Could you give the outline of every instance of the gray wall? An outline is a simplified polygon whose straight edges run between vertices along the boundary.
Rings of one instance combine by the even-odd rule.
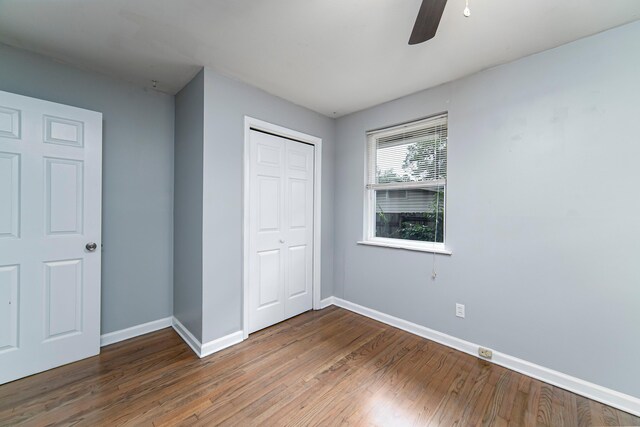
[[[170,316],[172,312],[172,299],[173,153],[174,97],[144,89],[97,74],[70,67],[34,54],[0,44],[0,90],[103,112],[103,191],[102,316],[102,334]]]
[[[335,144],[335,124],[333,120],[274,96],[248,85],[222,76],[205,68],[205,118],[204,183],[203,282],[204,308],[203,343],[242,329],[242,236],[244,115],[249,116],[322,138],[323,149],[322,212],[322,297],[333,295],[333,201]]]
[[[335,296],[384,312],[634,396],[640,396],[640,341],[637,330],[640,320],[640,232],[638,187],[640,183],[640,125],[638,104],[640,97],[640,23],[634,23],[339,119],[337,123],[335,218]],[[362,237],[365,131],[444,112],[449,111],[449,156],[446,239],[453,256],[437,256],[438,279],[431,278],[432,254],[355,245]],[[455,302],[466,304],[466,320],[454,317]]]
[[[174,159],[175,177],[174,200],[174,282],[173,305],[174,315],[198,340],[202,340],[202,228],[203,212],[202,208],[203,184],[203,157],[204,115],[204,69],[195,76],[193,80],[175,96],[175,142]]]

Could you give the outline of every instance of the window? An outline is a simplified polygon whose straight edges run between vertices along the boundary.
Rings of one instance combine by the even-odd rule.
[[[368,133],[367,162],[367,180],[365,188],[365,232],[364,241],[359,243],[450,253],[445,250],[445,210],[447,167],[447,115],[445,114],[416,122]]]
[[[382,199],[391,198],[405,198],[406,200],[407,194],[406,190],[404,191],[392,191],[382,190],[377,192],[377,196],[378,200]]]

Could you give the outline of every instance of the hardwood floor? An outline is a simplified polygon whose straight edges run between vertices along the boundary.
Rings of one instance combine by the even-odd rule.
[[[254,334],[242,343],[203,359],[198,359],[171,328],[103,348],[102,355],[0,386],[0,425],[239,425],[442,425],[546,425],[550,426],[623,425],[640,425],[640,419],[620,411],[339,308],[332,307],[318,312],[309,312]]]

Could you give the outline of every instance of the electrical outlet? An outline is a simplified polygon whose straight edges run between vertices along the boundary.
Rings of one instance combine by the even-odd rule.
[[[457,303],[456,304],[456,316],[461,318],[465,318],[465,305]]]
[[[482,357],[486,359],[491,359],[492,357],[492,350],[486,348],[480,347],[479,348],[478,353],[480,357]]]

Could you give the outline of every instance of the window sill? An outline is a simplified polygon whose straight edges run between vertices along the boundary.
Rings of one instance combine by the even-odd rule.
[[[432,247],[426,246],[409,244],[385,242],[368,240],[366,241],[358,241],[357,244],[361,245],[391,248],[422,252],[434,253],[447,255],[451,255],[453,251],[443,248]]]

